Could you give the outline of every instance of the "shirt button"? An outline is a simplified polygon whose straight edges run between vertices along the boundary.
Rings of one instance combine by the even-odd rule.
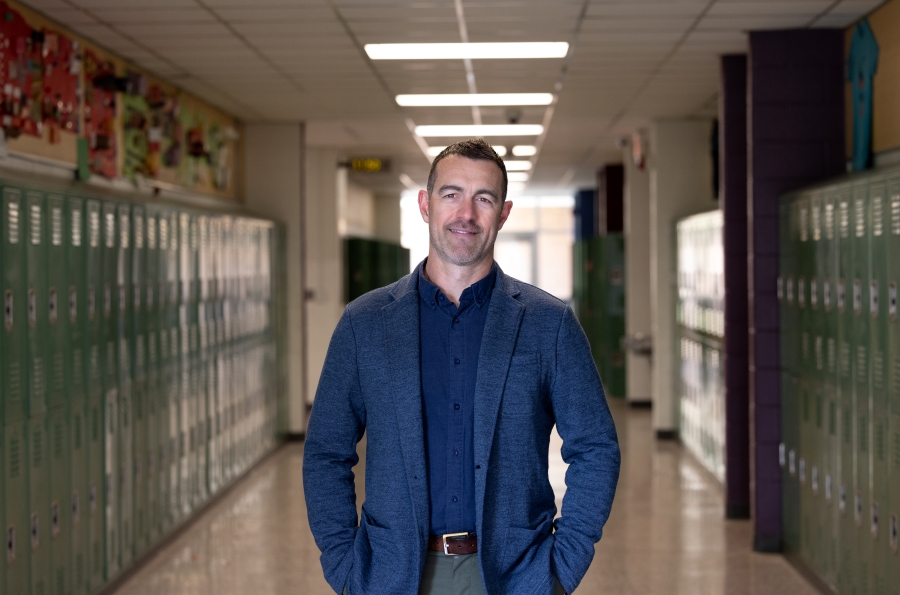
[[[460,360],[459,358],[455,358],[454,361],[455,364],[458,365],[460,364]]]
[[[459,453],[457,449],[454,449],[452,452],[452,453],[454,456],[458,456]]]
[[[459,321],[458,317],[454,317],[452,321],[455,324],[457,324]]]
[[[454,404],[454,409],[456,410],[460,410],[460,404],[456,403],[458,404]]]
[[[454,496],[452,499],[452,500],[454,503],[458,502],[458,497]]]

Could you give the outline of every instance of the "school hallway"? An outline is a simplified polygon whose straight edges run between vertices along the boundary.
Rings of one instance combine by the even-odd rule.
[[[785,594],[812,595],[819,592],[781,556],[753,552],[750,520],[725,521],[722,491],[713,478],[678,442],[652,439],[650,411],[630,408],[619,400],[610,400],[622,449],[622,470],[612,513],[591,568],[576,593],[618,595],[682,594],[701,595]],[[331,594],[322,574],[318,552],[309,530],[303,496],[302,469],[303,443],[289,443],[276,451],[118,589],[115,595],[244,595]],[[564,489],[565,465],[557,454],[551,457],[551,481],[560,498]],[[362,473],[357,473],[358,493],[362,502]],[[553,447],[558,451],[560,440],[554,433]]]

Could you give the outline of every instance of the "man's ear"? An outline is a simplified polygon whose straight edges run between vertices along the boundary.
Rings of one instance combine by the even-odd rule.
[[[500,216],[498,230],[502,229],[505,223],[509,216],[513,203],[509,200],[505,200],[502,206]]]
[[[427,190],[420,190],[418,194],[418,202],[420,213],[424,221],[427,223],[429,222],[428,199],[429,199]]]

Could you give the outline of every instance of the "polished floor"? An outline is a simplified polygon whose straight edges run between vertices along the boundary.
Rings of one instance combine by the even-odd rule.
[[[622,473],[612,513],[592,566],[576,593],[620,595],[670,594],[713,595],[771,594],[812,595],[819,593],[780,556],[752,553],[749,521],[724,521],[721,489],[677,443],[653,440],[648,410],[632,410],[615,401],[612,405],[623,453]],[[308,528],[302,490],[302,444],[293,444],[280,449],[169,546],[162,550],[117,591],[115,595],[239,595],[324,594],[331,593],[321,574],[317,550]],[[556,455],[551,466],[551,478],[561,498],[565,465]]]

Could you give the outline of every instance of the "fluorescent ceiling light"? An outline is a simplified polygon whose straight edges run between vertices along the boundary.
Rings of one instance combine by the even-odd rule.
[[[518,172],[515,171],[507,173],[507,177],[509,182],[527,182],[529,178],[529,174],[525,172]]]
[[[508,196],[513,196],[519,194],[525,190],[526,186],[525,182],[510,182],[507,187],[507,192]]]
[[[564,42],[492,42],[488,43],[407,43],[385,44],[367,44],[363,47],[371,60],[410,60],[461,59],[521,59],[544,58],[564,58],[568,52],[569,43]]]
[[[530,161],[526,161],[522,160],[518,161],[512,160],[514,161],[505,161],[505,166],[508,172],[517,171],[528,171],[532,169],[532,164]]]
[[[424,125],[416,126],[414,133],[422,137],[473,137],[496,136],[537,136],[543,133],[543,125],[514,124],[505,125]]]
[[[397,95],[395,99],[399,106],[516,106],[549,105],[553,99],[553,95],[549,93],[497,93],[493,94],[433,94]]]
[[[400,173],[399,179],[408,189],[413,190],[417,190],[421,187],[413,181],[410,176],[405,173]]]
[[[512,155],[519,157],[526,157],[535,155],[537,152],[536,146],[530,145],[517,145],[512,148]]]
[[[428,155],[432,157],[436,157],[442,151],[447,147],[445,146],[432,146],[428,148]],[[492,147],[498,155],[498,156],[502,157],[506,155],[507,151],[505,146],[500,145],[498,146],[494,146]]]

